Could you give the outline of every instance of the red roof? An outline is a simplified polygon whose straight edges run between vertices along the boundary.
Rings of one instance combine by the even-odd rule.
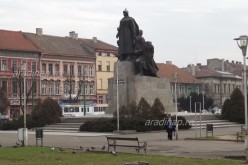
[[[38,50],[35,45],[34,45],[25,37],[21,31],[14,31],[0,30],[0,50],[20,51],[27,51],[38,52]]]
[[[87,39],[79,38],[78,40],[83,44],[84,44],[90,47],[95,49],[97,52],[97,50],[100,51],[98,50],[113,51],[117,51],[118,49],[118,47],[114,46],[102,41],[95,38],[93,39]]]
[[[172,64],[170,64],[158,63],[157,65],[159,69],[157,73],[158,76],[162,78],[166,78],[169,79],[170,82],[174,82],[173,75],[175,73],[177,73],[177,82],[182,83],[186,83],[190,84],[190,83],[194,84],[196,83],[200,83],[202,82],[198,80],[193,76],[189,73],[183,70]]]

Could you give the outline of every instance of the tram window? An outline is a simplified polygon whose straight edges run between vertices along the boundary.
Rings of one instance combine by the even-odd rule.
[[[75,112],[79,112],[79,107],[75,107]]]
[[[85,108],[87,109],[87,112],[89,112],[89,107]]]
[[[81,112],[84,112],[84,108],[81,108]]]
[[[66,107],[64,107],[64,112],[68,112],[68,108]]]
[[[70,107],[69,110],[70,112],[74,112],[74,107]]]

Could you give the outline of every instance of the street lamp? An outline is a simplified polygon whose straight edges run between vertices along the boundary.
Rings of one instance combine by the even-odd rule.
[[[26,119],[26,115],[27,109],[26,104],[27,106],[26,99],[27,99],[26,96],[27,89],[26,88],[26,71],[27,67],[25,62],[24,61],[21,65],[21,71],[23,72],[24,82],[23,81],[24,88],[23,95],[24,93],[24,98],[23,102],[24,106],[24,115],[23,113],[24,121],[23,136],[23,145],[26,146],[27,146],[27,132]]]
[[[200,113],[201,111],[201,102],[196,102],[195,103],[195,138],[197,138],[197,133],[196,120],[196,107],[197,103],[199,103],[199,107]],[[201,113],[200,114],[200,138],[201,136]]]
[[[243,35],[238,38],[233,39],[236,40],[239,47],[242,51],[243,57],[244,66],[243,64],[244,76],[244,100],[245,116],[245,128],[247,132],[248,125],[247,118],[247,80],[246,76],[247,72],[246,67],[246,54],[247,48],[248,36],[244,35]],[[248,151],[247,142],[247,134],[246,132],[245,140],[246,159],[248,162],[247,149]]]
[[[176,87],[177,77],[177,73],[173,73],[173,78],[175,83],[174,86],[175,84],[174,89],[175,104],[176,118],[176,140],[178,140],[178,124],[177,115],[178,111],[177,102],[177,98]]]

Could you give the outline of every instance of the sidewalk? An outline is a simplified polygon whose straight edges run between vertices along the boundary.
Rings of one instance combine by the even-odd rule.
[[[125,135],[114,133],[96,133],[86,132],[82,133],[74,132],[44,132],[44,142],[43,142],[45,146],[52,146],[70,148],[78,148],[81,146],[85,148],[90,147],[95,147],[97,151],[101,149],[103,145],[107,145],[107,141],[105,136],[109,136],[114,135],[114,136],[131,137],[138,137],[141,141],[145,141],[148,143],[147,154],[154,154],[170,156],[190,157],[203,158],[223,158],[226,156],[236,156],[238,157],[245,156],[244,149],[244,142],[224,141],[184,140],[186,138],[195,138],[195,130],[191,130],[179,131],[178,135],[179,139],[177,140],[173,139],[172,141],[167,140],[167,133],[164,131],[160,131],[140,133],[126,134]],[[13,146],[17,140],[17,131],[0,131],[0,143],[3,147],[6,146]],[[239,127],[232,127],[228,128],[219,128],[214,130],[214,136],[235,134]],[[36,143],[35,138],[35,132],[29,132],[28,145],[33,145],[34,147]],[[127,152],[136,153],[135,149],[131,148],[117,147],[117,152]],[[205,130],[202,130],[202,136],[205,136]],[[199,138],[199,130],[197,130],[197,135]],[[140,153],[143,153],[142,149]]]

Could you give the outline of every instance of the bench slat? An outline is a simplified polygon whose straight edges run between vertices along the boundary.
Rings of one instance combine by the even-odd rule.
[[[134,141],[138,141],[138,138],[137,137],[135,138],[119,137],[107,137],[107,140],[125,140]]]

